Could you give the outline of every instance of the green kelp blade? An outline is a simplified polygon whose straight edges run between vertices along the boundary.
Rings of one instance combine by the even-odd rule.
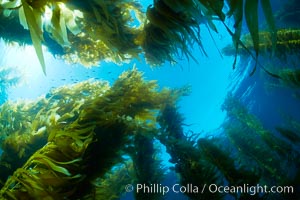
[[[71,176],[71,173],[64,167],[58,165],[50,158],[49,158],[46,156],[42,154],[37,153],[32,156],[32,162],[39,163],[44,165],[50,168],[55,171],[65,175],[67,176]]]
[[[250,75],[253,75],[256,69],[257,64],[257,60],[259,49],[259,39],[258,20],[258,0],[245,0],[245,4],[244,9],[245,17],[247,25],[248,28],[251,36],[256,57],[256,63],[254,68]]]
[[[51,22],[53,27],[51,31],[52,33],[52,35],[57,42],[62,46],[69,43],[67,35],[67,32],[64,17],[63,17],[60,9],[58,5],[55,5],[52,11],[52,15]]]
[[[235,31],[234,34],[232,34],[231,33],[233,42],[235,49],[235,54],[233,66],[233,69],[235,69],[236,63],[237,62],[238,50],[239,44],[241,43],[240,40],[242,27],[243,11],[243,1],[239,0],[230,0],[229,3],[230,10],[229,11],[227,14],[229,17],[233,16],[234,18],[235,23],[234,26]]]
[[[36,53],[42,68],[44,74],[46,75],[46,69],[44,57],[42,49],[42,43],[43,37],[41,28],[39,27],[35,17],[33,11],[30,7],[26,0],[21,0],[23,7],[25,15],[26,20],[27,22],[31,37]]]
[[[269,31],[271,35],[272,45],[272,55],[274,55],[276,46],[277,38],[277,32],[274,18],[271,5],[269,0],[261,0],[261,4],[266,21],[269,27]]]

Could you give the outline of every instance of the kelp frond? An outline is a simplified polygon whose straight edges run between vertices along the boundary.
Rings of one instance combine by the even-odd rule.
[[[155,158],[154,138],[158,135],[158,124],[156,118],[161,108],[167,103],[173,106],[184,91],[164,89],[160,91],[155,81],[146,81],[138,70],[134,69],[123,73],[112,87],[107,82],[87,81],[76,84],[61,87],[53,90],[43,97],[34,102],[5,103],[0,109],[1,122],[0,126],[1,134],[1,149],[3,150],[0,161],[0,174],[1,182],[7,181],[0,191],[0,198],[7,198],[18,199],[22,198],[33,199],[57,199],[66,198],[75,199],[88,196],[94,188],[92,183],[98,178],[103,178],[116,165],[124,162],[123,156],[131,156],[135,166],[134,171],[137,181],[145,181],[150,174],[154,182],[159,181],[162,176],[160,161]],[[147,166],[149,170],[144,170],[144,163],[153,163]]]
[[[240,1],[232,0],[228,0],[229,9],[228,16],[234,16],[235,25],[234,23],[235,32],[236,33],[232,34],[235,51],[235,58],[236,60],[237,52],[239,45],[244,44],[240,40],[241,34],[241,30],[244,17],[247,25],[251,38],[255,55],[254,59],[256,60],[256,64],[251,74],[255,73],[257,63],[257,59],[259,52],[259,45],[260,41],[259,34],[259,28],[258,24],[259,22],[258,9],[259,5],[261,5],[269,30],[272,39],[271,40],[272,50],[275,51],[276,37],[276,32],[275,21],[273,17],[273,14],[270,1],[268,0],[246,0]],[[241,46],[246,49],[244,45]],[[235,66],[235,61],[234,64]]]
[[[276,48],[275,46],[274,56],[281,58],[279,59],[284,59],[287,55],[291,54],[298,54],[300,47],[300,30],[298,29],[279,29],[276,33],[276,37],[277,39],[275,44]],[[259,34],[260,41],[259,42],[259,54],[264,55],[271,55],[273,50],[272,37],[272,35],[268,32],[264,31],[260,31]],[[241,40],[242,40],[243,44],[247,47],[247,49],[251,50],[255,49],[251,41],[251,36],[249,35],[244,35]],[[234,55],[236,52],[235,47],[229,45],[223,49],[223,53],[226,55]],[[247,53],[245,49],[241,47],[236,51],[241,55],[247,55]]]
[[[42,22],[41,15],[42,15],[41,11],[35,9],[31,7],[27,1],[28,0],[21,0],[22,6],[23,9],[20,9],[20,13],[21,13],[23,13],[18,15],[22,18],[24,13],[25,19],[22,19],[24,28],[28,28],[29,29],[33,45],[40,63],[43,71],[46,76],[46,69],[43,52],[42,47],[43,36],[42,27]]]
[[[119,64],[139,57],[143,52],[147,62],[153,66],[161,65],[166,61],[176,64],[176,58],[181,57],[191,58],[198,62],[190,50],[194,44],[198,45],[203,54],[207,55],[201,41],[200,32],[200,25],[204,24],[211,30],[218,32],[214,21],[218,20],[225,24],[227,18],[234,17],[234,33],[225,25],[232,36],[235,49],[243,44],[240,40],[242,24],[244,19],[249,30],[255,53],[253,57],[257,59],[259,48],[258,6],[262,7],[271,36],[272,49],[274,50],[276,39],[275,25],[269,0],[247,0],[241,1],[227,0],[229,11],[225,14],[225,1],[188,0],[182,1],[157,0],[151,5],[147,7],[146,13],[142,13],[142,6],[136,1],[131,2],[122,0],[108,1],[89,0],[84,2],[75,0],[67,3],[47,0],[38,2],[34,1],[22,0],[20,6],[13,6],[19,13],[9,11],[10,18],[5,19],[14,21],[19,15],[21,25],[25,28],[29,28],[31,39],[44,72],[45,74],[45,66],[42,48],[42,43],[48,46],[51,52],[71,63],[80,63],[86,66],[98,65],[101,60],[111,61]],[[3,37],[12,37],[8,34],[4,33]],[[2,5],[5,11],[7,6]],[[12,24],[17,27],[17,22]]]

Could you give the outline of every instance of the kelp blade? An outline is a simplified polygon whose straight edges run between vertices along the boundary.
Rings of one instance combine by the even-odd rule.
[[[275,22],[273,15],[272,8],[269,0],[261,0],[261,4],[266,21],[269,27],[270,35],[271,33],[272,45],[272,55],[274,54],[276,46],[277,38],[277,33]]]
[[[253,75],[256,70],[258,53],[259,51],[259,39],[258,20],[258,0],[246,0],[244,9],[246,22],[251,36],[255,53],[256,64],[253,70],[250,74],[250,76]]]
[[[41,65],[43,71],[46,76],[46,69],[43,52],[42,49],[42,39],[43,41],[42,31],[39,27],[36,20],[34,16],[33,10],[30,7],[26,0],[21,0],[23,7],[27,23],[27,24],[29,28],[32,41],[38,58]]]

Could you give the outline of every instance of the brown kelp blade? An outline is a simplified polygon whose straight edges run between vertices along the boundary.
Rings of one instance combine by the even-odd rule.
[[[272,55],[274,54],[276,46],[277,38],[277,32],[275,24],[275,20],[274,19],[271,5],[269,0],[261,0],[261,4],[266,21],[269,27],[269,30],[271,34],[272,46]]]
[[[242,24],[243,14],[243,1],[237,0],[230,0],[229,2],[230,8],[229,12],[227,14],[229,17],[233,15],[235,22],[234,27],[235,31],[234,34],[231,34],[233,42],[235,49],[235,56],[233,65],[233,69],[234,69],[236,64],[238,52],[238,49],[240,42]]]
[[[34,13],[32,9],[29,5],[26,0],[21,0],[23,7],[26,19],[27,24],[30,31],[31,38],[38,58],[41,65],[43,71],[46,76],[46,69],[43,52],[42,49],[42,42],[43,38],[42,31],[38,25],[38,24],[34,15]]]
[[[258,20],[258,0],[246,0],[245,3],[244,9],[246,22],[251,36],[255,53],[256,61],[257,62],[258,53],[259,51],[259,47]],[[250,75],[253,75],[256,69],[257,63],[256,63],[254,68]]]

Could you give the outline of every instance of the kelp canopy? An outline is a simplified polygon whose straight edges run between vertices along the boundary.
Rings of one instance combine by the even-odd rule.
[[[176,62],[176,57],[183,55],[193,58],[189,48],[195,43],[205,52],[200,39],[200,25],[205,23],[210,30],[217,31],[215,20],[222,22],[232,36],[235,49],[241,44],[240,37],[244,18],[250,33],[256,56],[259,50],[258,23],[258,6],[261,5],[272,37],[272,43],[276,42],[276,34],[270,0],[245,0],[241,1],[231,0],[189,0],[185,1],[177,0],[156,0],[147,8],[145,13],[138,1],[116,0],[111,1],[101,0],[89,0],[85,1],[75,0],[63,0],[59,1],[45,0],[16,0],[12,1],[0,1],[0,14],[1,36],[7,41],[15,41],[21,44],[32,42],[44,72],[46,72],[42,48],[42,44],[46,45],[53,54],[73,63],[80,63],[87,66],[96,65],[102,60],[107,60],[120,63],[139,57],[143,53],[148,63],[152,65],[162,65],[165,61]],[[227,18],[234,18],[234,32],[225,23]],[[29,29],[29,33],[23,29]]]

